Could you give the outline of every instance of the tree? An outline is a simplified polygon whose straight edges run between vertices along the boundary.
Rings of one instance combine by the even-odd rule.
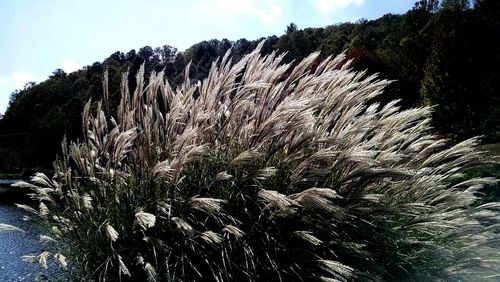
[[[498,17],[500,14],[500,1],[496,0],[475,0],[474,4],[474,8],[475,8],[483,13],[488,14],[494,14]]]
[[[169,45],[165,45],[163,46],[155,49],[155,53],[159,53],[161,61],[165,63],[172,63],[175,59],[176,56],[178,52],[177,48],[173,47]]]
[[[111,55],[108,59],[108,60],[111,59],[116,61],[120,63],[124,62],[126,58],[123,52],[119,51],[117,51]]]
[[[143,46],[145,47],[140,48],[138,53],[136,54],[144,60],[147,61],[154,55],[154,51],[152,47],[148,46]]]
[[[430,12],[434,12],[438,10],[439,6],[439,0],[421,0],[417,2],[416,2],[414,6],[414,9],[421,9]]]
[[[288,25],[287,25],[286,29],[285,34],[289,35],[290,34],[297,31],[298,29],[297,25],[293,22]]]
[[[137,55],[135,49],[133,49],[128,52],[127,52],[125,56],[126,60],[133,62],[136,59]]]
[[[53,71],[51,76],[49,77],[52,78],[64,78],[66,76],[66,72],[62,69],[59,68]]]
[[[470,3],[469,0],[442,0],[441,7],[442,9],[457,10],[462,11],[467,9],[470,7]]]
[[[425,103],[436,107],[433,116],[433,126],[441,133],[451,134],[459,140],[476,135],[484,135],[490,142],[498,139],[500,135],[500,110],[500,82],[500,74],[498,67],[500,60],[498,53],[500,46],[500,36],[498,23],[494,25],[484,14],[477,12],[453,10],[446,9],[441,11],[429,26],[434,30],[429,56],[424,68],[425,75],[421,83],[421,91],[422,99]]]

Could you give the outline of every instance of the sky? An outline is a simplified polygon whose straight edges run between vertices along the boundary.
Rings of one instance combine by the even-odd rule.
[[[148,45],[154,48],[169,44],[181,51],[200,41],[214,39],[223,39],[236,40],[240,38],[251,40],[273,35],[281,36],[289,23],[294,22],[300,29],[310,27],[322,27],[347,21],[354,22],[362,18],[375,19],[387,13],[398,14],[404,13],[412,7],[416,0],[187,0],[180,1],[164,0],[70,0],[0,0],[0,113],[4,113],[11,93],[18,89],[22,89],[28,81],[40,82],[46,79],[55,70],[60,68],[69,73],[87,65],[102,61],[116,51],[127,52]]]

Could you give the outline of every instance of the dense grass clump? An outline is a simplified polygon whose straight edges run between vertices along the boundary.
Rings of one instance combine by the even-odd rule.
[[[40,173],[33,177],[35,196],[40,202],[40,211],[34,211],[52,230],[51,238],[64,241],[69,247],[68,261],[78,264],[87,279],[175,281],[334,281],[425,280],[483,278],[498,266],[499,256],[493,245],[498,238],[499,203],[487,203],[477,207],[479,188],[495,180],[490,178],[471,179],[451,186],[452,180],[461,177],[461,171],[482,162],[483,154],[475,150],[476,138],[451,147],[429,133],[430,108],[422,108],[400,111],[395,101],[383,106],[372,102],[389,82],[351,70],[343,56],[319,61],[316,52],[294,66],[282,63],[283,55],[261,56],[259,48],[233,65],[228,54],[213,66],[204,82],[190,82],[187,67],[184,85],[173,91],[161,73],[152,73],[146,86],[143,67],[137,75],[137,88],[130,94],[125,73],[123,77],[121,102],[113,119],[109,114],[106,91],[103,103],[87,104],[83,113],[84,140],[74,143],[63,142],[63,156],[55,162],[55,173],[52,179]]]

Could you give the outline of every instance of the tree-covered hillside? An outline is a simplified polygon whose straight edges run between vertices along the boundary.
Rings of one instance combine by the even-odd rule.
[[[299,28],[294,24],[290,24],[283,35],[268,37],[262,50],[265,55],[276,50],[288,52],[285,61],[298,61],[311,52],[319,50],[323,58],[345,51],[357,70],[367,70],[367,74],[380,73],[380,77],[395,80],[382,97],[382,102],[397,99],[404,108],[425,105],[434,105],[433,125],[437,133],[449,136],[456,141],[481,134],[487,142],[500,141],[500,30],[500,0],[478,0],[473,3],[462,0],[423,0],[417,2],[414,8],[403,15],[386,15],[376,20],[360,20],[355,23],[343,23],[320,28]],[[135,89],[135,73],[144,62],[146,77],[152,71],[163,71],[173,88],[183,81],[185,67],[191,61],[189,73],[192,84],[206,77],[214,59],[223,56],[230,47],[236,60],[255,48],[262,39],[251,41],[244,39],[234,41],[224,40],[201,41],[181,53],[174,47],[166,45],[158,48],[146,47],[125,53],[116,52],[103,61],[69,74],[59,69],[54,71],[48,80],[37,84],[31,83],[11,94],[9,107],[0,121],[0,171],[8,172],[45,168],[50,168],[53,158],[60,150],[60,141],[65,134],[70,141],[81,137],[81,113],[84,104],[90,99],[94,101],[102,99],[104,71],[109,73],[109,97],[104,106],[108,109],[117,109],[122,73],[129,71],[128,83],[131,89]]]

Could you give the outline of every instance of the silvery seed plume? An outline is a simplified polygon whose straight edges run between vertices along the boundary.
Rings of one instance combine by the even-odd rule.
[[[117,240],[119,236],[119,234],[112,226],[107,223],[105,225],[105,230],[106,234],[111,241],[113,242]]]
[[[222,238],[220,235],[212,231],[206,231],[202,233],[201,233],[200,237],[205,241],[208,243],[213,244],[217,244],[221,243],[223,239]]]
[[[59,253],[56,253],[54,256],[54,257],[58,263],[60,267],[66,270],[67,270],[67,264],[68,266],[66,259],[67,258],[63,255]]]
[[[233,235],[237,237],[241,237],[245,235],[245,233],[240,229],[235,226],[231,225],[227,225],[221,230],[224,232],[226,232]]]
[[[191,207],[195,209],[201,210],[209,214],[220,212],[222,208],[221,204],[225,204],[225,200],[219,199],[208,198],[193,197],[190,201]]]
[[[48,268],[47,263],[47,259],[50,255],[50,252],[46,251],[42,252],[38,257],[40,266],[41,265],[44,269],[46,269]]]
[[[7,224],[0,223],[0,231],[23,231],[23,230],[17,227]]]
[[[139,212],[135,214],[135,217],[136,223],[144,229],[154,227],[156,221],[156,217],[152,214],[144,212]]]

